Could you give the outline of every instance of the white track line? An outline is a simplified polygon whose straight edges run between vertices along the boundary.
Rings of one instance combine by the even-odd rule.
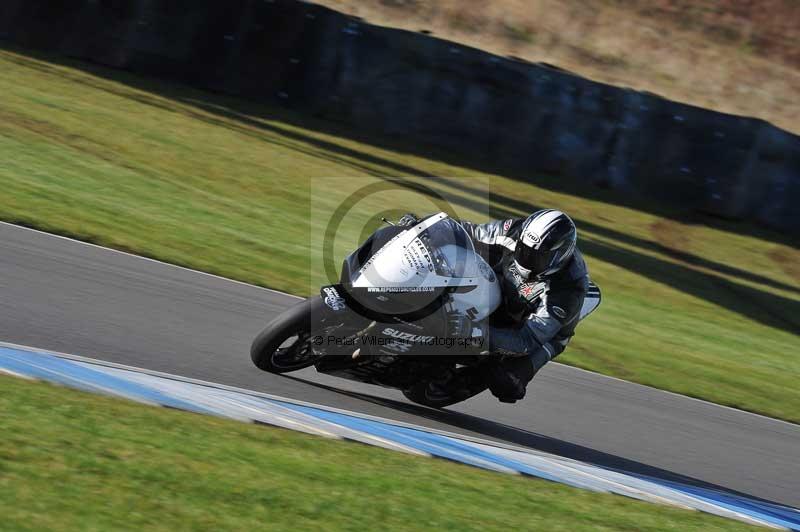
[[[179,269],[244,286],[297,299],[305,298],[277,290],[259,286],[182,266],[177,265],[151,258],[145,257],[68,237],[31,228],[0,221],[0,224],[22,230],[29,231],[55,238],[68,241],[87,246],[162,265]],[[662,389],[647,385],[621,379],[578,367],[557,362],[552,363],[596,376],[628,384],[632,384],[670,395],[739,413],[757,417],[767,420],[785,424],[797,428],[799,424],[728,406]],[[141,371],[140,367],[135,370]]]
[[[26,380],[32,380],[30,381],[37,380],[27,375],[21,374],[5,368],[0,368],[0,373]]]
[[[561,363],[555,362],[561,366],[607,379],[616,381],[630,385],[638,386],[661,393],[704,404],[709,406],[727,410],[740,414],[744,414],[757,417],[766,420],[784,424],[796,429],[800,428],[800,424],[748,411],[739,409],[725,405],[714,403],[710,401],[670,391],[639,383],[634,382],[611,376],[606,375],[582,368]]]
[[[256,285],[228,278],[194,269],[147,257],[141,256],[131,253],[72,238],[35,229],[6,222],[0,221],[0,224],[22,230],[36,233],[57,239],[64,240],[83,245],[150,262],[190,272],[244,286],[298,299],[306,299],[302,297],[277,290]]]

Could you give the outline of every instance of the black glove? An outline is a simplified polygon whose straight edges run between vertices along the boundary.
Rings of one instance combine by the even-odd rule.
[[[502,402],[513,403],[525,397],[527,384],[532,380],[535,373],[531,360],[527,356],[504,360],[497,360],[488,365],[486,373],[487,382],[491,393]]]
[[[415,214],[411,213],[406,213],[399,219],[398,225],[403,227],[416,225],[419,221]]]

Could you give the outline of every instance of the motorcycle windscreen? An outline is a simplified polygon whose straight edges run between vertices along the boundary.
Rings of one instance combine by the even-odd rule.
[[[386,315],[401,316],[432,312],[441,305],[442,295],[449,289],[477,283],[475,279],[464,277],[469,259],[474,252],[472,241],[462,226],[442,212],[425,218],[417,224],[396,235],[379,249],[364,263],[347,288],[348,293],[362,306],[374,312]]]

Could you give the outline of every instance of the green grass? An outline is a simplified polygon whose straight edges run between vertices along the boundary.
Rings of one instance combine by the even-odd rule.
[[[644,503],[619,496],[593,493],[541,480],[488,472],[457,464],[281,430],[131,403],[0,375],[0,494],[4,530],[358,530],[379,528],[383,530],[656,530],[745,530],[745,525],[709,515]]]
[[[366,198],[345,218],[336,239],[337,261],[375,222],[375,214],[434,210],[432,202],[409,189],[423,183],[446,198],[457,216],[474,219],[524,215],[539,206],[563,208],[576,218],[591,272],[606,296],[601,309],[579,327],[578,335],[560,361],[650,385],[789,420],[800,421],[800,339],[800,251],[783,237],[734,223],[679,223],[686,213],[625,199],[636,208],[615,204],[618,194],[542,175],[530,184],[352,140],[350,131],[294,113],[78,63],[63,66],[6,49],[0,57],[0,219],[22,223],[301,295],[311,293],[324,280],[320,263],[322,234],[331,214],[351,190],[370,183],[396,183],[396,189]]]

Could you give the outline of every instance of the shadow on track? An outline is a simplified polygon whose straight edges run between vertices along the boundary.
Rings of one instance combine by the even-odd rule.
[[[437,409],[358,392],[345,390],[297,377],[283,375],[284,378],[364,401],[440,423],[475,434],[484,436],[488,439],[536,450],[626,473],[666,480],[719,491],[768,503],[783,506],[782,503],[759,497],[755,495],[734,490],[639,462],[603,452],[555,438],[467,414],[444,409]]]

